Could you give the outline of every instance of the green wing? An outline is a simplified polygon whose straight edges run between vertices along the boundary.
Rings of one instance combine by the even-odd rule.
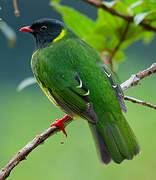
[[[56,104],[62,108],[66,113],[72,116],[78,115],[83,118],[88,120],[90,122],[95,123],[99,120],[98,119],[93,109],[93,106],[90,100],[89,91],[89,90],[84,84],[80,78],[77,73],[70,71],[69,73],[68,71],[68,76],[67,78],[65,73],[62,77],[62,79],[57,80],[57,83],[54,83],[54,81],[52,81],[52,74],[50,73],[46,74],[36,77],[36,78],[40,85],[42,84],[42,88],[46,94],[48,94],[49,99],[54,99]]]
[[[127,112],[127,108],[126,108],[124,100],[124,95],[119,83],[117,79],[111,70],[104,64],[102,64],[101,67],[103,68],[104,72],[106,75],[106,76],[109,80],[113,88],[113,90],[114,90],[119,103],[121,108],[123,112]]]

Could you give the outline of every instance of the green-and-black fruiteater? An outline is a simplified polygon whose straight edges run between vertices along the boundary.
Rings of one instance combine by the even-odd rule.
[[[62,120],[54,122],[53,125],[57,125],[65,132],[63,126],[63,122],[70,117],[80,117],[83,119],[87,120],[95,140],[97,146],[97,150],[103,163],[108,164],[112,158],[115,163],[120,163],[125,159],[132,159],[134,155],[138,154],[140,149],[134,134],[123,115],[122,111],[126,112],[126,109],[123,98],[123,93],[117,80],[109,68],[104,64],[99,55],[95,50],[82,40],[69,28],[63,23],[57,20],[51,19],[40,19],[29,26],[22,28],[21,31],[30,32],[35,37],[36,43],[36,49],[32,55],[31,64],[32,69],[39,85],[50,100],[62,109],[67,115]]]

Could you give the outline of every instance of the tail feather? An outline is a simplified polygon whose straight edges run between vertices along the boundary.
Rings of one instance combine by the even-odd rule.
[[[105,127],[104,130],[104,134],[103,132],[104,136],[103,138],[104,140],[107,145],[107,147],[113,160],[117,163],[119,163],[123,161],[124,159],[124,158],[120,152],[118,147],[117,144],[117,143],[109,127]]]
[[[114,141],[115,141],[118,148],[122,156],[126,158],[127,159],[132,159],[133,157],[133,152],[131,152],[129,148],[127,147],[129,147],[126,141],[126,136],[125,138],[121,131],[118,127],[119,126],[113,125],[111,126],[109,126],[109,128],[114,139]]]
[[[106,164],[110,163],[111,159],[112,159],[109,152],[107,147],[102,137],[98,131],[97,130],[96,125],[89,123],[89,126],[92,132],[92,134],[94,138],[96,145],[97,152],[101,161],[102,161],[102,163]]]
[[[104,163],[107,164],[110,162],[112,157],[114,162],[119,163],[120,163],[125,159],[131,160],[134,156],[140,152],[140,148],[138,144],[135,136],[133,132],[125,119],[123,115],[122,115],[120,120],[118,120],[112,121],[110,124],[110,121],[104,121],[100,122],[100,121],[95,125],[90,125],[93,134],[96,138],[96,140],[97,148],[100,153],[101,158]],[[114,118],[113,116],[110,118]],[[109,162],[108,160],[109,158]],[[106,162],[107,159],[107,163]]]

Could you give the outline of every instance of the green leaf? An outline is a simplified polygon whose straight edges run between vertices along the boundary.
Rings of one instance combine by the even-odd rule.
[[[113,36],[110,40],[110,38],[107,39],[106,49],[109,51],[111,51],[116,48],[119,43],[119,39],[117,37]]]
[[[93,49],[95,49],[99,52],[101,53],[105,48],[106,43],[106,39],[103,35],[95,33],[92,33],[92,34],[82,39],[89,44],[93,47],[95,48]]]
[[[52,8],[53,6],[58,12],[62,14],[63,19],[66,25],[70,27],[80,38],[82,38],[93,32],[93,30],[95,26],[95,22],[91,20],[91,19],[86,16],[82,14],[76,10],[70,7],[56,3],[56,1],[51,1]]]
[[[135,5],[135,3],[130,5],[129,8],[132,8],[131,9],[133,13],[133,15],[135,15],[146,12],[151,11],[155,11],[156,9],[156,1],[154,2],[153,0],[153,2],[149,0],[148,1],[144,0],[145,1],[141,1],[143,2],[137,5]],[[132,6],[133,8],[130,7]]]
[[[115,54],[115,62],[117,62],[117,64],[125,59],[125,55],[123,51],[124,50],[120,50],[116,52],[118,53]]]
[[[123,19],[108,12],[98,7],[98,14],[97,19],[95,22],[90,19],[86,16],[82,14],[74,9],[70,7],[66,6],[60,4],[60,0],[51,0],[51,4],[57,11],[61,13],[65,24],[75,31],[77,35],[89,44],[101,54],[105,54],[104,57],[113,53],[116,48],[117,50],[113,57],[113,65],[116,65],[120,62],[125,58],[124,49],[131,45],[135,41],[141,39],[145,42],[150,41],[153,37],[155,32],[150,32],[146,30],[141,26],[135,26],[140,24],[144,19],[144,22],[156,28],[156,21],[153,20],[156,19],[156,13],[154,13],[156,9],[156,1],[150,0],[138,0],[140,1],[132,0],[123,0],[125,1],[117,0],[112,0],[111,3],[106,1],[102,3],[109,8],[111,7],[116,11],[122,14],[135,17],[134,20],[135,23],[129,23]]]
[[[144,33],[143,41],[145,44],[149,44],[154,37],[155,33],[154,35],[154,32],[150,31],[152,32],[148,31]]]
[[[118,2],[114,4],[113,9],[120,13],[123,13],[125,15],[129,15],[128,6],[126,6],[125,2],[120,0],[118,1],[116,1]]]
[[[106,26],[103,28],[107,29],[107,34],[108,32],[107,36],[116,34],[118,37],[118,29],[122,24],[124,21],[124,20],[118,17],[112,15],[108,12],[103,10],[104,9],[99,8],[98,11],[98,18],[96,22],[98,26]],[[106,34],[106,31],[105,32]]]

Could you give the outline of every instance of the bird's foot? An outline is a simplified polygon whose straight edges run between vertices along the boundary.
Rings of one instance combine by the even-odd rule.
[[[50,127],[56,126],[60,128],[66,136],[67,138],[67,132],[66,134],[65,128],[63,123],[71,117],[68,115],[64,116],[61,120],[57,119],[56,121],[52,123]]]

